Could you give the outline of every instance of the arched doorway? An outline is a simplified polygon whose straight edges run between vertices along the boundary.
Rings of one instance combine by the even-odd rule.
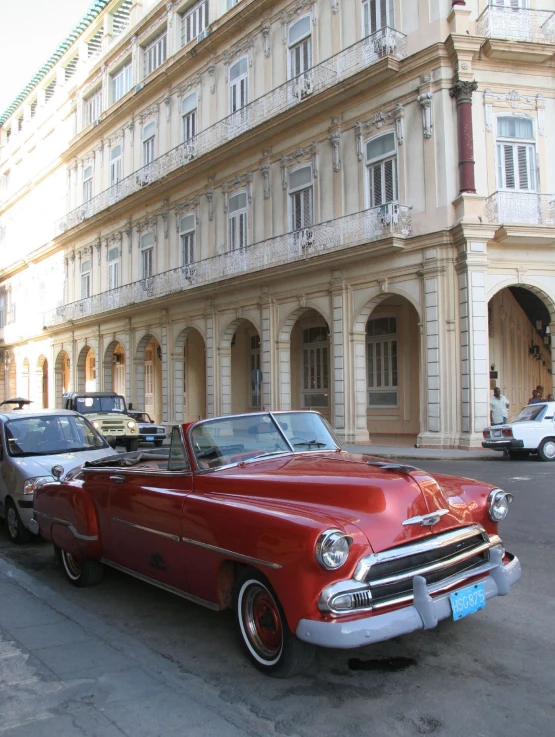
[[[22,365],[21,384],[21,396],[30,400],[31,392],[30,361],[26,358],[25,358]]]
[[[141,339],[137,348],[135,364],[136,374],[136,388],[137,405],[134,409],[146,411],[155,422],[162,422],[163,414],[162,379],[162,353],[160,343],[155,336],[148,334]]]
[[[286,410],[287,379],[289,379],[290,409],[313,409],[318,411],[330,421],[333,395],[330,367],[330,334],[328,322],[316,309],[306,308],[295,311],[288,319],[280,332],[280,339],[283,343],[289,336],[290,350],[290,376],[280,375],[282,389],[281,407]]]
[[[96,354],[90,346],[86,345],[80,351],[77,362],[77,392],[90,391],[97,391],[97,386],[96,373],[97,369],[96,364]]]
[[[488,302],[488,359],[490,396],[497,386],[510,402],[509,421],[528,403],[533,391],[538,385],[543,387],[543,398],[553,392],[552,328],[555,322],[555,305],[548,295],[536,288],[520,284],[503,287]]]
[[[222,337],[220,353],[220,361],[222,404],[222,414],[250,412],[259,411],[262,407],[262,380],[260,350],[260,337],[257,329],[251,322],[245,319],[240,318],[233,321],[225,330]]]
[[[173,357],[174,397],[175,419],[179,422],[186,422],[206,417],[206,362],[204,338],[198,330],[189,328],[180,333],[176,342]]]
[[[48,408],[49,404],[48,399],[48,362],[45,356],[41,355],[37,361],[36,370],[36,398],[37,406],[44,408]]]
[[[357,389],[357,402],[364,405],[366,417],[366,425],[372,439],[381,436],[381,442],[387,443],[387,436],[394,436],[396,445],[402,437],[405,444],[412,445],[416,442],[420,428],[420,375],[418,314],[414,306],[402,295],[386,294],[368,302],[356,319],[354,331],[359,339],[363,338],[363,345],[359,344],[364,358],[364,373],[356,359],[355,378]]]
[[[61,350],[56,357],[55,368],[55,406],[61,409],[63,402],[63,394],[69,392],[71,389],[70,377],[71,373],[70,359],[69,355],[65,350]]]
[[[113,391],[125,397],[126,395],[126,355],[124,346],[117,340],[112,340],[107,347],[105,351],[103,364],[104,378],[104,391]]]

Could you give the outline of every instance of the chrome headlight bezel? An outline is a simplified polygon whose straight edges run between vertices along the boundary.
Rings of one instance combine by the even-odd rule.
[[[315,558],[320,565],[327,570],[336,570],[342,567],[346,562],[349,556],[350,548],[352,541],[352,537],[340,530],[333,528],[325,531],[319,535],[315,548]],[[330,555],[336,555],[338,559],[334,562]]]
[[[27,478],[23,483],[23,489],[22,493],[25,495],[29,495],[34,493],[38,488],[45,484],[55,481],[54,477],[50,475],[46,476]]]
[[[127,423],[127,427],[130,429],[134,429],[136,428],[136,424],[135,421],[131,420],[130,419]]]
[[[513,495],[498,488],[492,490],[488,496],[487,504],[488,516],[493,522],[498,523],[504,520],[508,513],[509,504],[513,501]]]

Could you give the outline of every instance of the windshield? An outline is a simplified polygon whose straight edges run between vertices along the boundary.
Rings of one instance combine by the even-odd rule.
[[[37,456],[80,451],[95,450],[108,447],[107,443],[88,421],[81,417],[71,415],[49,416],[25,418],[9,421],[4,425],[5,443],[10,456],[17,457]]]
[[[120,396],[115,395],[104,397],[75,397],[75,408],[80,414],[107,412],[113,412],[126,413],[126,407],[124,398]]]
[[[542,404],[536,404],[534,405],[529,405],[523,408],[513,422],[536,421],[541,421],[544,415],[548,405]]]
[[[134,411],[129,411],[129,415],[139,423],[147,423],[152,424],[153,422],[149,415],[147,413]]]
[[[194,426],[191,431],[191,439],[198,466],[202,469],[215,468],[225,465],[276,454],[293,452],[336,451],[342,449],[326,421],[316,412],[279,412],[277,413],[255,414],[227,417],[206,421]]]

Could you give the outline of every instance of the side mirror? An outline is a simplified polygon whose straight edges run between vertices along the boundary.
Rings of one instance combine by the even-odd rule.
[[[54,477],[56,481],[60,481],[60,480],[64,473],[64,469],[63,466],[59,465],[54,465],[51,470],[51,473],[53,477]]]

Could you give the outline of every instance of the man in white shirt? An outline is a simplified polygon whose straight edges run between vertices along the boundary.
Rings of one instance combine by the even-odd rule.
[[[490,401],[490,418],[492,426],[493,425],[507,424],[508,414],[509,402],[505,396],[501,394],[499,387],[494,387],[494,395]]]

